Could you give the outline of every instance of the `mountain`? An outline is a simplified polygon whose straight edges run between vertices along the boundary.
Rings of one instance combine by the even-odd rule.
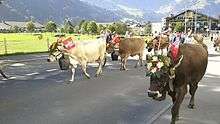
[[[146,5],[144,4],[147,2],[142,0],[138,2],[133,0],[80,0],[86,2],[91,5],[103,8],[104,9],[110,10],[112,11],[119,17],[123,20],[124,19],[133,19],[141,21],[160,21],[163,15],[161,14],[159,14],[149,9],[146,9]]]
[[[200,12],[206,14],[210,16],[217,17],[220,15],[220,0],[165,0],[161,1],[157,0],[151,1],[153,0],[80,0],[89,3],[90,5],[94,5],[108,10],[112,10],[116,12],[114,13],[119,13],[119,15],[122,19],[124,17],[129,18],[142,19],[146,21],[161,21],[161,18],[166,17],[172,14],[177,14],[186,10],[187,9],[195,10],[196,9]]]
[[[151,21],[161,21],[161,18],[169,16],[171,14],[177,14],[187,9],[191,9],[193,10],[197,9],[198,11],[211,16],[216,17],[220,16],[220,0],[164,0],[162,1],[156,0],[99,0],[1,0],[0,7],[0,20],[6,20],[21,21],[28,20],[32,19],[43,23],[47,22],[49,20],[53,20],[59,23],[63,23],[63,21],[67,18],[73,21],[77,22],[80,20],[85,19],[90,20],[94,20],[98,22],[109,22],[121,20]]]
[[[0,20],[6,20],[21,21],[33,19],[42,23],[46,22],[49,20],[53,20],[59,23],[63,23],[64,19],[66,18],[70,19],[74,21],[78,21],[84,19],[95,20],[99,22],[107,22],[117,20],[119,20],[119,18],[114,12],[95,6],[88,4],[79,0],[4,0],[0,6]]]

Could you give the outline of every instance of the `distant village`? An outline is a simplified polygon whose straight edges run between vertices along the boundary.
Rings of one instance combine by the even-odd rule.
[[[199,33],[206,33],[206,34],[218,31],[220,30],[220,19],[218,18],[211,17],[207,15],[191,10],[187,10],[183,12],[176,15],[171,15],[168,17],[164,18],[159,22],[140,22],[133,20],[129,20],[122,22],[118,23],[116,22],[102,23],[96,22],[90,21],[86,21],[84,20],[77,25],[73,25],[70,21],[66,21],[63,25],[58,25],[53,22],[55,26],[55,29],[51,30],[52,32],[71,33],[89,33],[98,34],[100,30],[107,28],[113,31],[117,30],[119,28],[126,26],[126,30],[128,30],[132,32],[136,35],[152,35],[161,33],[164,29],[171,28],[175,31],[182,32],[186,32],[187,29],[192,29],[194,32]],[[51,21],[46,24],[45,25],[35,21],[23,22],[12,21],[2,20],[0,23],[0,31],[1,33],[20,32],[44,32],[48,31],[48,23],[52,23]],[[92,22],[94,23],[90,25],[91,31],[87,31],[89,23]],[[83,24],[83,22],[85,22],[88,24]],[[54,27],[52,26],[49,25],[49,27]],[[31,29],[31,25],[32,27],[34,29]],[[113,27],[115,26],[120,26],[118,27]],[[121,33],[125,33],[123,32],[118,32]]]

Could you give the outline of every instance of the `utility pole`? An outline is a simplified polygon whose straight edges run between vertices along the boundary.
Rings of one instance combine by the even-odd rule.
[[[187,27],[186,23],[187,25],[187,18],[186,20],[187,16],[187,14],[186,5],[185,7],[184,11],[185,9],[184,18],[184,33],[186,34]]]
[[[194,30],[194,33],[197,33],[197,8],[195,11],[195,21],[194,28],[195,26]]]

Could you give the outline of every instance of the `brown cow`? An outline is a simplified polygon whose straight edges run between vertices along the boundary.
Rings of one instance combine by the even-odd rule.
[[[166,94],[168,91],[168,94],[172,97],[173,105],[171,112],[172,113],[172,117],[171,124],[175,124],[175,121],[178,119],[179,115],[179,109],[182,102],[186,93],[187,93],[187,86],[188,84],[190,88],[189,91],[191,95],[191,98],[188,107],[192,109],[194,108],[194,97],[196,90],[197,90],[199,81],[201,80],[205,73],[208,61],[208,56],[207,47],[202,42],[198,42],[201,44],[181,44],[179,47],[178,60],[174,63],[172,63],[171,67],[166,70],[161,70],[161,74],[160,77],[151,76],[150,79],[150,87],[148,93],[148,97],[152,97],[156,100],[163,100],[166,98]],[[171,75],[171,71],[175,73]]]
[[[145,45],[145,40],[141,38],[121,38],[119,44],[119,55],[121,58],[121,68],[119,69],[123,70],[126,70],[126,65],[128,57],[130,56],[134,57],[132,56],[138,55],[139,57],[139,59],[136,64],[135,67],[137,67],[139,63],[142,67],[143,63],[143,56]],[[113,52],[114,48],[114,44],[111,43],[107,45],[107,52],[109,53]]]

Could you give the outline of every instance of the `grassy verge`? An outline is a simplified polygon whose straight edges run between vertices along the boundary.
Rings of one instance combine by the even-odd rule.
[[[50,44],[55,41],[56,41],[55,33],[42,33],[42,39],[39,39],[39,35],[27,33],[8,33],[6,34],[0,33],[0,55],[6,55],[6,51],[8,55],[16,54],[20,54],[35,53],[46,52],[48,49],[48,44]],[[89,35],[80,35],[70,34],[66,34],[66,37],[70,36],[73,37],[74,40],[87,40],[96,38],[95,36]],[[6,49],[5,47],[6,45]]]

